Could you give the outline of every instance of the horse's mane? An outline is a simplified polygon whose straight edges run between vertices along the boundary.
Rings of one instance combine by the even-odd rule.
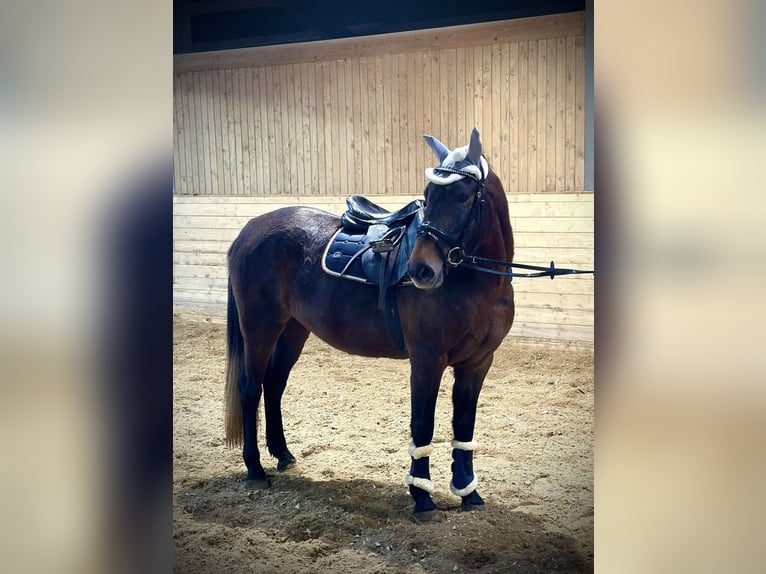
[[[492,210],[496,215],[498,219],[503,237],[506,252],[505,257],[508,262],[513,261],[514,249],[514,244],[507,198],[502,184],[498,176],[490,167],[485,189],[488,193]]]

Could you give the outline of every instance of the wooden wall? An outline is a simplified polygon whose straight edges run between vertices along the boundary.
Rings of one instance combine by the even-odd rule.
[[[174,301],[176,314],[182,317],[221,321],[225,320],[227,275],[226,251],[241,228],[251,217],[283,206],[297,204],[312,205],[340,215],[345,208],[344,196],[307,197],[193,197],[178,195],[174,197]],[[516,261],[546,265],[553,259],[557,265],[593,269],[593,193],[578,193],[522,194],[508,194],[511,218],[516,244]],[[511,336],[532,337],[587,346],[593,345],[594,303],[594,281],[591,275],[561,278],[514,279],[517,311]],[[394,208],[399,207],[416,196],[393,196],[380,199],[379,203],[385,207]]]
[[[309,43],[174,56],[175,190],[180,195],[242,196],[383,194],[396,195],[420,193],[425,182],[423,170],[435,162],[420,136],[431,133],[451,148],[465,144],[474,125],[480,130],[485,154],[509,193],[582,191],[584,187],[584,13],[574,13],[441,29]]]

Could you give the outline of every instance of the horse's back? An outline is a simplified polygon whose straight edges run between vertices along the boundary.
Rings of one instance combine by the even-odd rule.
[[[271,211],[253,218],[244,226],[230,247],[229,254],[230,259],[243,250],[261,249],[268,242],[281,244],[287,246],[295,242],[305,246],[306,239],[322,241],[325,237],[329,238],[332,233],[340,224],[340,219],[332,214],[315,208],[298,206],[290,206]]]

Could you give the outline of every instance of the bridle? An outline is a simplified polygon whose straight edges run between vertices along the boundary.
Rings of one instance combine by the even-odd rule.
[[[466,252],[471,251],[477,247],[481,237],[482,209],[485,202],[482,195],[485,185],[486,175],[480,179],[473,173],[455,169],[441,167],[433,169],[436,171],[457,174],[469,177],[478,182],[478,188],[475,194],[470,212],[463,225],[462,229],[457,237],[449,234],[428,220],[423,221],[418,228],[417,236],[430,238],[436,245],[443,259],[448,266],[453,268],[459,266],[466,257]],[[475,243],[470,250],[465,248],[464,244],[466,232],[474,220],[478,220],[479,228]],[[449,249],[444,250],[440,247],[440,243],[444,243]]]

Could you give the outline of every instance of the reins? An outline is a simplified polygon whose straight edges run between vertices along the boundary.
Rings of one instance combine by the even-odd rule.
[[[464,267],[478,271],[508,277],[509,281],[512,281],[513,277],[549,277],[553,280],[555,276],[578,274],[594,274],[595,270],[581,270],[562,268],[556,268],[553,261],[551,261],[549,267],[538,266],[525,264],[513,263],[489,259],[476,256],[465,256],[461,262]],[[515,268],[538,271],[535,273],[516,273],[511,271]],[[504,271],[501,271],[481,266],[482,265],[489,265],[502,266],[508,269]]]

